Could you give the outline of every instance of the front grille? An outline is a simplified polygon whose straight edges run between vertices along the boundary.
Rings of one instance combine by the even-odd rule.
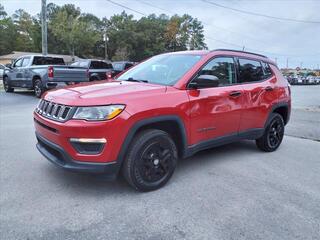
[[[53,120],[62,122],[66,121],[71,118],[73,111],[74,108],[73,107],[55,103],[53,102],[47,101],[42,99],[35,110],[37,113],[46,118],[52,119]]]

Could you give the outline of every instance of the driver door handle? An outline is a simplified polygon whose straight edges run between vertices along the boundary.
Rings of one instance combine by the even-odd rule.
[[[233,91],[229,93],[229,96],[232,97],[237,97],[241,96],[242,92],[241,94],[241,91]]]
[[[273,91],[275,89],[270,86],[267,86],[265,89],[265,91]]]

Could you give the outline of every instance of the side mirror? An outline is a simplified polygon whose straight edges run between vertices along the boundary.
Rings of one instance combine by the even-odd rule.
[[[12,64],[5,64],[6,69],[7,68],[12,69]]]
[[[204,88],[208,88],[217,87],[219,84],[219,80],[216,76],[212,75],[200,75],[200,76],[193,80],[189,83],[188,87],[194,89]]]

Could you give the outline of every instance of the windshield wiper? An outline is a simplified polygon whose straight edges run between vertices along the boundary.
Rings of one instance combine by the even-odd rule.
[[[139,82],[149,83],[148,82],[148,80],[145,80],[135,79],[131,77],[129,78],[125,81]]]

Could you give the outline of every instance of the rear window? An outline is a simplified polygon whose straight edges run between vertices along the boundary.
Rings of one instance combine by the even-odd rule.
[[[261,63],[258,61],[246,59],[239,59],[239,82],[241,83],[250,82],[254,82],[261,81],[263,78],[264,80],[264,74]]]
[[[34,57],[33,61],[33,65],[65,65],[63,58],[51,57],[45,57],[38,56]]]
[[[112,64],[107,63],[102,61],[92,61],[90,67],[92,69],[113,69]]]

